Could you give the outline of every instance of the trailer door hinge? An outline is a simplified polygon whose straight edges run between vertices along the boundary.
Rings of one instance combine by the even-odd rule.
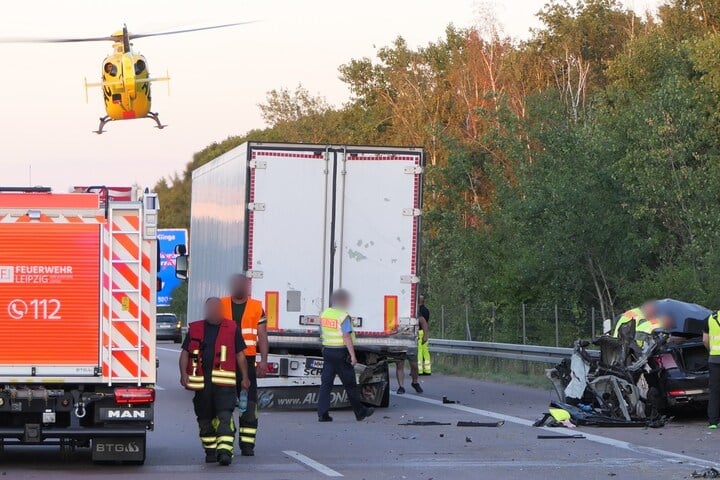
[[[423,167],[416,165],[412,166],[408,166],[404,168],[404,173],[407,174],[411,174],[415,175],[422,174],[424,171]]]
[[[256,159],[252,159],[254,160],[250,160],[249,164],[250,168],[255,169],[266,169],[267,164],[266,160]]]
[[[257,270],[247,270],[245,274],[246,278],[253,278],[262,279],[263,277],[263,271]]]
[[[404,217],[405,216],[413,216],[413,217],[422,215],[422,210],[418,208],[404,208],[402,212]]]
[[[421,278],[416,275],[404,275],[400,277],[400,283],[407,284],[415,284],[420,283],[420,279]]]
[[[253,211],[265,211],[266,207],[265,203],[260,203],[254,202],[256,203],[248,203],[248,210]]]

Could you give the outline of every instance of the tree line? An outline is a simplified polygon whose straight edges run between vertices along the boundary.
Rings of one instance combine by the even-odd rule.
[[[543,25],[522,42],[505,36],[489,18],[470,28],[447,27],[444,37],[420,47],[411,47],[401,38],[378,50],[375,58],[352,59],[338,69],[352,96],[347,103],[337,108],[302,87],[272,90],[260,108],[268,127],[216,143],[195,154],[182,173],[160,180],[155,188],[163,202],[160,221],[165,227],[188,227],[191,171],[246,140],[423,146],[427,153],[422,272],[428,303],[501,307],[526,303],[561,304],[584,319],[592,306],[606,319],[649,298],[671,297],[720,307],[720,61],[720,0],[669,0],[654,13],[641,16],[613,0],[553,1],[537,13]]]

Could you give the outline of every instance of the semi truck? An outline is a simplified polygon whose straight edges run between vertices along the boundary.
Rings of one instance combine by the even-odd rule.
[[[71,454],[76,447],[91,447],[93,461],[144,463],[147,431],[152,429],[156,374],[155,324],[155,305],[157,282],[157,226],[158,202],[155,194],[146,192],[140,196],[131,188],[84,187],[68,193],[54,193],[47,187],[22,188],[0,187],[0,367],[0,450],[8,445],[59,445],[64,456]]]
[[[258,382],[260,408],[303,409],[315,407],[323,363],[319,336],[320,314],[334,289],[345,288],[353,295],[352,317],[360,366],[356,370],[363,400],[374,406],[388,407],[390,386],[388,364],[417,352],[417,310],[424,154],[421,148],[350,146],[247,142],[231,150],[192,172],[190,239],[192,248],[188,257],[178,263],[180,277],[189,276],[188,321],[202,318],[202,305],[207,297],[228,295],[228,280],[232,274],[243,273],[250,279],[252,296],[263,302],[267,322],[270,350],[267,376]],[[349,403],[343,389],[337,384],[332,395],[332,407],[342,407]]]

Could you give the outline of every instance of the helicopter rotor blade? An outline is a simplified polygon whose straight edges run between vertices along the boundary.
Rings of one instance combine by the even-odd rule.
[[[247,21],[243,22],[240,22],[218,25],[195,28],[177,30],[173,31],[139,34],[129,34],[129,37],[132,41],[133,39],[149,37],[170,35],[200,31],[224,28],[237,26],[255,23],[255,21]]]
[[[116,40],[110,36],[106,36],[104,37],[71,38],[6,38],[0,39],[0,43],[72,43],[91,42],[112,41]]]

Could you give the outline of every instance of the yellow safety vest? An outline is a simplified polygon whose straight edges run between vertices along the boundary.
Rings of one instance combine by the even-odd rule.
[[[658,321],[652,320],[639,320],[636,326],[636,341],[638,345],[642,346],[645,340],[649,338],[655,330],[662,328],[662,324]]]
[[[709,354],[713,356],[720,355],[720,322],[719,318],[720,312],[716,313],[708,317],[709,345]]]
[[[322,345],[325,347],[343,347],[344,343],[342,329],[342,323],[349,315],[343,310],[330,307],[324,310],[321,315],[321,333]],[[354,332],[351,335],[354,343]]]
[[[613,336],[618,337],[620,327],[626,323],[634,320],[638,322],[645,319],[641,309],[640,308],[636,308],[628,311],[623,314],[618,321],[615,327],[614,331]]]

